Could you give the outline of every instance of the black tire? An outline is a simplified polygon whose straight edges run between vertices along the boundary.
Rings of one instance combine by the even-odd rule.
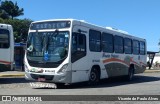
[[[134,76],[134,68],[132,67],[130,67],[128,72],[127,79],[129,81],[133,80]]]
[[[93,67],[90,73],[89,81],[89,85],[97,85],[100,80],[100,73],[96,67]]]

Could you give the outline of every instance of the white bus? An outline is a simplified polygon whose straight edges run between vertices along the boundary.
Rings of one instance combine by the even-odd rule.
[[[146,57],[147,59],[146,50],[146,40],[136,37],[130,35],[126,32],[121,31],[116,29],[102,27],[91,24],[84,21],[71,19],[58,19],[56,20],[49,20],[39,21],[31,23],[28,36],[27,47],[24,60],[25,66],[25,78],[29,80],[34,80],[48,82],[61,83],[68,84],[85,81],[89,81],[91,83],[97,83],[100,79],[112,77],[117,76],[126,76],[126,79],[132,80],[134,74],[141,73],[145,71],[146,65]]]
[[[0,72],[4,71],[8,71],[13,69],[14,67],[13,68],[14,58],[14,42],[13,29],[11,25],[7,24],[1,24],[0,22]]]

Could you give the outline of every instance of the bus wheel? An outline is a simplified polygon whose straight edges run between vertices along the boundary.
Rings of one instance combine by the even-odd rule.
[[[134,74],[134,68],[132,67],[130,67],[128,72],[127,79],[129,81],[133,80]]]
[[[98,83],[100,80],[100,72],[97,70],[99,69],[97,69],[94,67],[93,67],[90,73],[89,82],[90,85],[94,85],[98,84]]]

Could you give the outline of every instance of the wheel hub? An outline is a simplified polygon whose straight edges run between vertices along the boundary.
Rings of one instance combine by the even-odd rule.
[[[96,79],[96,75],[93,71],[91,74],[91,78],[90,76],[91,80],[91,81],[95,81]]]

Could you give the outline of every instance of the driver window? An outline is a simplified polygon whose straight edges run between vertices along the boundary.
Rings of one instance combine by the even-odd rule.
[[[85,56],[86,56],[86,36],[83,34],[77,33],[73,33],[72,40],[72,62],[74,62]]]
[[[77,52],[77,51],[80,52],[86,52],[86,38],[84,34],[74,33],[72,39],[72,53]]]

